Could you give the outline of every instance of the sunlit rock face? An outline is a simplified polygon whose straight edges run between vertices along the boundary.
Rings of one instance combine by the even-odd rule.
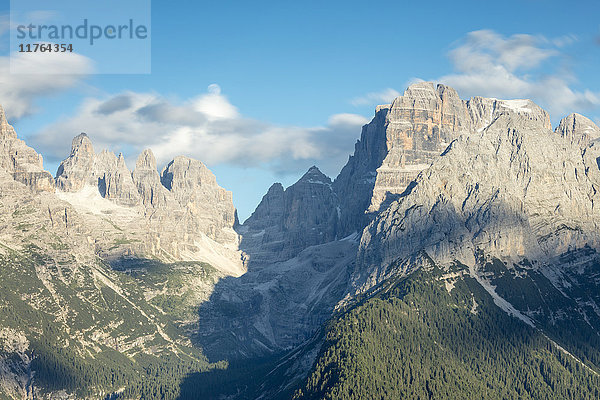
[[[428,82],[422,82],[410,86],[403,95],[395,99],[392,104],[379,106],[373,120],[363,127],[361,138],[356,145],[354,153],[333,184],[341,203],[341,214],[339,233],[343,236],[363,229],[373,214],[385,208],[403,192],[414,178],[445,150],[451,141],[463,134],[475,133],[487,126],[503,112],[522,116],[528,120],[541,123],[550,130],[550,119],[546,112],[529,100],[501,100],[476,97],[466,101],[460,99],[456,91],[449,87]]]
[[[25,184],[31,189],[35,191],[54,191],[54,182],[51,175],[43,169],[43,160],[41,155],[37,153],[33,148],[27,146],[24,141],[18,139],[15,130],[8,122],[2,107],[0,107],[0,168],[7,172],[17,181]]]
[[[522,108],[534,109],[528,101],[516,112],[511,109],[499,111],[488,126],[461,136],[451,144],[441,156],[435,159],[430,168],[422,172],[408,190],[372,221],[363,233],[354,279],[356,286],[365,289],[374,285],[394,270],[408,267],[403,262],[423,251],[437,263],[445,266],[457,261],[474,267],[479,254],[515,262],[526,259],[542,264],[547,263],[567,252],[586,247],[597,249],[600,244],[600,215],[599,204],[600,172],[597,160],[600,155],[598,143],[592,139],[598,136],[598,128],[585,118],[571,115],[562,121],[554,132],[541,113],[534,117]]]
[[[183,156],[177,157],[166,165],[159,174],[155,157],[150,149],[146,149],[139,155],[133,173],[129,169],[122,154],[117,155],[107,150],[96,153],[88,136],[84,132],[73,139],[70,155],[61,163],[56,176],[57,195],[89,216],[100,252],[107,258],[132,257],[157,257],[166,261],[180,260],[203,261],[213,264],[227,274],[238,275],[245,271],[241,253],[238,249],[239,235],[233,230],[237,223],[237,216],[231,193],[218,185],[215,176],[202,162]],[[126,238],[121,232],[127,232]]]

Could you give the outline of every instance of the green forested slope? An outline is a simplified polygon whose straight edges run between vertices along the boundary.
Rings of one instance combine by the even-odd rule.
[[[325,342],[310,374],[300,389],[294,394],[295,399],[511,399],[600,399],[600,378],[573,358],[555,347],[544,335],[515,318],[509,316],[496,306],[492,299],[474,279],[467,277],[458,280],[450,293],[440,279],[441,272],[435,271],[419,271],[406,278],[391,285],[383,292],[331,321],[325,332]]]

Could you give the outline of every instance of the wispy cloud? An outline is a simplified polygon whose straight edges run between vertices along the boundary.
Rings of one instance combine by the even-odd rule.
[[[437,80],[453,87],[464,97],[479,96],[510,98],[530,98],[546,108],[555,120],[570,112],[592,110],[600,105],[600,94],[589,90],[577,90],[572,87],[576,82],[576,78],[565,70],[553,71],[551,67],[560,63],[562,55],[560,48],[571,44],[576,40],[576,36],[566,36],[555,39],[548,39],[542,36],[519,34],[506,37],[490,30],[472,31],[448,54],[456,72],[441,77]]]
[[[560,47],[564,47],[570,45],[571,45],[578,41],[579,39],[576,35],[572,34],[568,34],[555,38],[551,39],[551,43],[560,48]]]
[[[86,74],[92,72],[92,63],[87,57],[73,53],[14,53],[12,57],[12,71],[17,73],[11,73],[11,60],[8,56],[0,57],[0,100],[10,118],[14,120],[34,113],[36,109],[36,102],[40,97],[52,95],[75,86],[83,80]]]
[[[179,101],[168,100],[157,93],[122,92],[102,99],[89,98],[84,101],[73,117],[59,121],[43,129],[31,142],[40,149],[46,158],[61,159],[67,155],[71,138],[84,130],[91,137],[97,150],[104,148],[127,153],[134,158],[143,148],[150,147],[162,164],[178,155],[184,154],[201,160],[210,165],[225,164],[268,168],[279,173],[296,172],[313,164],[319,165],[329,174],[336,174],[347,159],[360,132],[360,127],[368,121],[364,117],[354,114],[334,114],[324,126],[309,128],[276,125],[244,117],[221,91],[218,85],[211,85],[207,92],[193,98]]]
[[[351,104],[356,106],[378,104],[387,104],[393,101],[394,98],[399,97],[400,93],[394,89],[390,88],[387,88],[380,91],[367,93],[368,94],[351,99]]]

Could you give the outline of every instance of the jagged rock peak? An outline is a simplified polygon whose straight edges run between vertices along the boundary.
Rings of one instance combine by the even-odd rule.
[[[140,204],[141,200],[132,179],[132,175],[127,166],[123,155],[116,156],[112,152],[105,150],[96,155],[90,138],[85,133],[81,133],[72,140],[71,154],[59,165],[56,177],[56,187],[62,191],[69,192],[79,192],[87,186],[96,187],[101,196],[114,201],[119,204],[127,206],[134,206]]]
[[[465,102],[472,120],[472,125],[473,129],[480,131],[490,125],[500,114],[507,113],[513,115],[519,115],[535,123],[541,124],[546,129],[551,129],[551,123],[549,114],[543,109],[532,101],[528,99],[520,99],[502,100],[494,98],[487,98],[476,96]]]
[[[86,184],[93,185],[98,185],[98,179],[104,177],[93,173],[94,166],[97,162],[92,143],[87,134],[81,133],[72,139],[71,151],[69,156],[60,163],[56,174],[55,183],[57,188],[63,191],[70,192],[76,192],[82,189]]]
[[[41,155],[36,152],[33,148],[27,146],[23,140],[18,139],[14,128],[9,124],[3,109],[0,106],[0,167],[10,174],[13,179],[24,184],[35,191],[54,191],[54,182],[50,173],[43,169],[43,160]]]
[[[85,154],[89,154],[93,155],[94,151],[92,143],[87,134],[83,132],[73,138],[72,142],[71,151],[71,155],[76,155],[81,153]]]
[[[600,128],[588,118],[582,115],[576,113],[572,113],[561,120],[555,131],[557,133],[572,143],[576,143],[582,147],[586,146],[593,140],[600,137]]]
[[[129,170],[126,164],[125,159],[122,153],[119,153],[118,157],[117,158],[117,167],[120,169],[125,170],[129,172]]]
[[[452,141],[463,135],[480,133],[502,115],[506,114],[513,118],[521,118],[543,129],[552,130],[548,113],[530,100],[500,100],[492,98],[474,97],[467,101],[461,99],[456,90],[448,86],[431,82],[419,82],[409,86],[402,95],[394,99],[391,105],[378,106],[373,120],[363,127],[360,140],[356,144],[354,153],[332,184],[341,204],[340,235],[348,235],[355,231],[362,231],[372,216],[384,209],[402,193],[412,181],[442,153]]]
[[[156,159],[151,149],[144,149],[140,154],[137,159],[136,164],[136,170],[139,168],[157,170],[157,164]]]
[[[209,237],[219,242],[230,242],[237,240],[237,236],[233,230],[233,226],[237,224],[237,214],[234,206],[232,193],[219,186],[213,173],[200,161],[184,156],[178,156],[162,169],[161,182],[165,188],[169,190],[175,199],[181,206],[186,208],[190,214],[194,216],[194,229],[204,232]]]
[[[436,90],[434,82],[423,81],[421,82],[417,82],[410,85],[404,90],[403,96],[416,98],[419,97],[432,97],[436,95]],[[399,95],[394,101],[400,97]]]
[[[201,162],[184,157],[177,157],[163,171],[163,180],[171,191],[162,184],[155,157],[150,149],[143,150],[137,158],[134,170],[130,171],[123,153],[117,155],[107,150],[95,153],[88,135],[82,134],[74,139],[71,154],[62,162],[57,175],[57,187],[61,190],[57,195],[84,212],[110,221],[110,225],[121,231],[128,227],[138,238],[130,243],[102,247],[105,256],[112,258],[136,255],[157,257],[168,260],[198,260],[212,262],[217,256],[219,265],[214,265],[230,274],[239,275],[243,269],[241,256],[237,250],[239,239],[233,228],[237,221],[231,193],[219,187],[213,174]],[[97,197],[116,203],[119,207],[108,204]],[[102,235],[102,241],[111,237]]]
[[[546,111],[529,99],[517,99],[505,100],[476,96],[467,101],[461,100],[457,91],[453,88],[445,85],[432,82],[419,82],[411,85],[404,91],[403,95],[395,98],[390,106],[378,106],[376,112],[386,108],[410,108],[413,113],[412,117],[418,117],[420,111],[431,110],[441,114],[441,122],[449,118],[455,122],[459,122],[459,126],[476,129],[488,126],[499,113],[511,113],[524,116],[530,120],[540,122],[547,128],[551,129],[550,117]],[[470,117],[465,120],[461,119],[465,106]],[[460,121],[455,121],[458,116]],[[442,105],[438,104],[441,100]]]
[[[284,202],[284,193],[285,191],[281,183],[277,182],[270,187],[253,213],[244,223],[244,225],[252,227],[252,229],[259,230],[275,226],[280,226],[283,224]]]
[[[200,186],[206,185],[217,186],[216,178],[212,172],[200,161],[184,156],[176,156],[163,170],[161,176],[161,180],[164,186],[171,191],[185,191]]]
[[[424,169],[461,133],[472,131],[472,121],[466,104],[459,97],[455,90],[447,86],[430,82],[420,82],[409,86],[402,96],[397,97],[390,106],[381,106],[377,108],[375,116],[371,122],[363,127],[361,137],[356,145],[354,153],[333,184],[341,203],[340,233],[344,236],[356,231],[361,231],[368,222],[369,214],[377,211],[388,203],[391,195],[401,193],[417,174]]]
[[[442,84],[436,84],[433,82],[419,82],[410,85],[404,92],[402,96],[397,97],[392,104],[392,108],[396,104],[402,103],[403,98],[407,98],[415,102],[422,100],[449,99],[455,99],[460,100],[459,96],[455,89]]]
[[[600,148],[591,144],[583,152],[577,142],[568,142],[551,130],[531,121],[527,116],[502,113],[488,127],[477,134],[461,135],[431,166],[417,177],[409,190],[376,217],[363,232],[357,270],[355,274],[357,287],[368,288],[397,268],[409,268],[410,263],[404,263],[423,249],[436,264],[446,266],[457,260],[466,265],[474,266],[480,253],[508,260],[538,260],[542,262],[552,260],[568,251],[585,247],[600,248],[600,231],[597,187],[600,182],[600,171],[597,164]]]
[[[160,180],[160,176],[157,169],[157,163],[153,153],[150,149],[146,149],[137,157],[136,166],[132,174],[133,180],[141,197],[143,204],[147,207],[168,207],[168,202],[169,192],[162,184]]]
[[[299,182],[304,182],[322,184],[331,185],[331,179],[320,171],[317,166],[313,166],[300,178]]]
[[[103,181],[105,188],[104,198],[113,200],[119,204],[129,206],[134,206],[142,202],[136,186],[133,181],[132,175],[126,164],[124,157],[121,152],[119,153],[115,168],[112,168],[105,171]]]
[[[16,139],[17,137],[16,133],[13,127],[8,123],[3,107],[0,104],[0,138],[3,139],[9,138]]]
[[[277,182],[273,184],[272,184],[270,188],[268,189],[267,194],[283,192],[284,190],[283,186],[281,183]]]
[[[295,183],[284,190],[282,185],[278,183],[271,186],[252,215],[245,221],[242,230],[243,234],[242,247],[250,256],[250,262],[261,263],[288,259],[294,257],[307,247],[325,243],[335,240],[337,232],[338,212],[339,203],[336,195],[333,191],[331,179],[322,173],[317,167],[313,166]]]

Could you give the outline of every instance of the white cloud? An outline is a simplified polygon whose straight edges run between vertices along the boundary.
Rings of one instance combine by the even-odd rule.
[[[14,120],[35,112],[35,102],[39,97],[51,95],[74,86],[82,81],[86,74],[92,72],[92,64],[89,58],[73,53],[35,53],[13,53],[12,58],[5,56],[0,58],[0,102],[4,107],[9,117]]]
[[[328,124],[332,126],[339,126],[348,125],[352,126],[363,125],[369,122],[368,119],[363,116],[355,114],[347,113],[343,113],[339,114],[335,114],[329,117]]]
[[[356,106],[378,104],[388,104],[392,102],[394,98],[400,96],[400,93],[394,89],[390,88],[387,88],[377,92],[371,92],[359,97],[354,98],[349,102]]]
[[[151,147],[159,162],[164,164],[177,155],[184,154],[200,160],[210,165],[223,164],[269,168],[280,173],[296,172],[316,163],[328,174],[335,175],[346,161],[360,132],[360,127],[368,121],[364,117],[354,114],[339,114],[331,116],[325,126],[309,128],[275,125],[243,117],[221,92],[219,86],[211,85],[206,93],[191,99],[182,101],[170,101],[155,93],[122,92],[106,98],[89,98],[83,101],[73,117],[61,120],[47,127],[31,140],[32,144],[43,153],[46,158],[60,160],[68,154],[72,137],[85,131],[91,138],[97,151],[106,148],[116,152],[120,151],[134,159],[144,148]]]
[[[491,30],[472,31],[449,53],[449,57],[454,66],[455,72],[436,79],[455,88],[463,97],[476,96],[511,98],[531,98],[549,111],[554,120],[572,112],[584,112],[600,105],[600,95],[588,90],[580,91],[571,87],[576,80],[565,71],[554,72],[552,68],[559,64],[562,56],[559,48],[571,44],[576,40],[575,36],[565,36],[555,39],[548,39],[544,37],[521,34],[505,37]]]
[[[212,84],[208,86],[208,93],[200,96],[193,100],[194,109],[204,114],[209,120],[230,119],[239,117],[239,114],[236,107],[235,107],[228,101],[226,97],[222,95],[220,86],[216,84]]]
[[[572,34],[568,34],[563,36],[552,39],[551,42],[556,46],[560,48],[560,47],[564,47],[572,44],[578,41],[578,37],[576,35]]]

